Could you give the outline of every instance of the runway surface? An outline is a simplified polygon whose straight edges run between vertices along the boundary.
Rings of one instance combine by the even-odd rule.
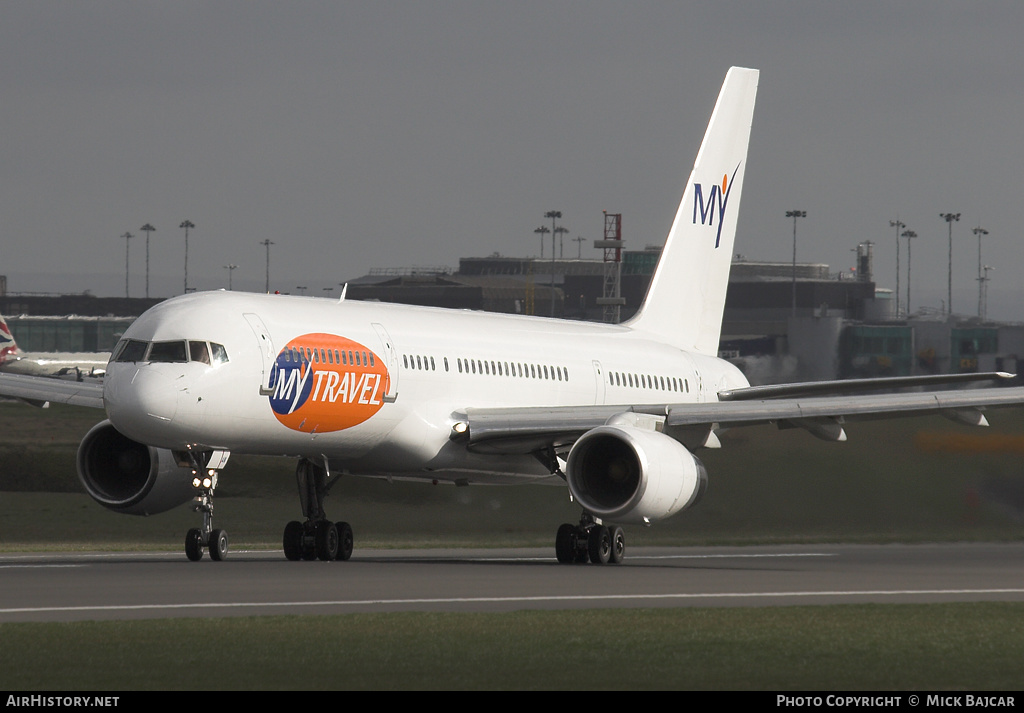
[[[879,602],[1024,601],[1024,544],[940,544],[932,545],[844,545],[705,548],[633,548],[622,565],[559,565],[552,550],[459,550],[357,551],[349,562],[289,562],[279,552],[231,552],[225,562],[188,562],[183,553],[69,553],[0,555],[0,622],[323,614],[405,611],[506,611],[528,609],[651,607],[766,606]]]

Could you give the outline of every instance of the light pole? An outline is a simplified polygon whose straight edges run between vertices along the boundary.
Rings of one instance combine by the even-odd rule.
[[[563,214],[559,211],[548,211],[544,217],[552,219],[552,255],[551,278],[551,318],[555,316],[555,242],[555,237],[562,228],[556,226],[555,219],[560,219]]]
[[[150,252],[149,248],[150,240],[150,233],[156,230],[151,224],[147,223],[139,229],[146,233],[146,283],[145,294],[146,298],[149,298],[150,294],[149,289],[149,258]]]
[[[265,291],[269,294],[269,268],[270,246],[274,244],[273,242],[268,239],[266,239],[260,243],[266,247],[266,284]]]
[[[982,236],[988,236],[988,231],[978,226],[971,231],[978,237],[978,274],[977,279],[979,283],[978,304],[978,314],[979,318],[983,317],[983,289],[985,277],[983,273],[981,245]]]
[[[195,228],[195,225],[189,220],[184,220],[178,227],[185,229],[185,248],[184,271],[184,293],[188,294],[188,241],[189,229]]]
[[[952,222],[959,221],[961,213],[944,213],[939,215],[947,222],[949,230],[949,253],[948,284],[947,307],[947,315],[953,315],[951,299],[952,289],[952,239],[951,234],[952,226]]]
[[[579,236],[573,240],[578,243],[578,260],[581,259],[582,241],[583,243],[585,239],[581,236]]]
[[[995,270],[994,268],[986,265],[983,268],[984,273],[982,278],[984,286],[984,298],[982,319],[987,321],[988,286],[988,282],[990,279],[988,276],[989,271]]]
[[[229,281],[229,291],[232,291],[232,276],[233,270],[237,268],[238,266],[234,264],[231,264],[222,266],[228,271]]]
[[[796,235],[797,219],[807,216],[806,211],[796,210],[786,211],[786,217],[793,217],[793,246],[792,269],[792,316],[796,317],[797,300],[796,293],[796,278],[797,274],[796,263]]]
[[[129,242],[134,236],[129,232],[124,233],[121,237],[126,240],[126,260],[125,295],[127,299],[129,296]]]
[[[541,247],[540,258],[543,259],[544,255],[543,256],[544,236],[550,231],[546,226],[542,226],[532,231],[540,236],[540,243]]]
[[[907,270],[908,268],[907,286],[906,311],[909,318],[911,311],[911,301],[910,297],[911,291],[911,240],[917,237],[916,231],[906,230],[901,235],[907,239],[908,251],[908,263]]]
[[[900,246],[899,239],[901,234],[901,230],[907,226],[898,220],[890,221],[890,226],[895,228],[896,232],[896,244],[897,248],[896,263],[896,318],[899,319],[900,315],[900,297],[899,293],[900,267]]]
[[[564,242],[563,238],[564,234],[569,232],[565,227],[560,226],[553,231],[558,234],[559,246],[559,259],[564,259]]]

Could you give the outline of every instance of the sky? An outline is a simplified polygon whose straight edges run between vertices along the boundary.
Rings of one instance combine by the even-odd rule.
[[[761,73],[735,250],[751,260],[791,261],[794,209],[808,212],[797,223],[797,260],[850,270],[858,243],[872,241],[878,286],[896,288],[896,219],[918,234],[912,245],[911,307],[946,308],[949,228],[953,239],[953,310],[968,315],[978,312],[978,240],[972,230],[983,227],[982,264],[991,266],[987,314],[998,319],[1024,321],[1021,171],[1024,165],[1024,3],[923,0],[849,3],[717,0],[713,2],[511,2],[113,1],[6,0],[0,7],[0,177],[0,269],[11,292],[79,292],[119,296],[131,296],[145,295],[148,222],[150,295],[171,296],[185,289],[185,219],[195,224],[188,238],[188,288],[219,289],[264,290],[270,240],[270,290],[338,295],[340,284],[380,267],[457,266],[460,256],[539,255],[538,228],[549,210],[562,211],[566,256],[601,257],[591,242],[602,237],[602,211],[622,214],[623,236],[631,249],[664,242],[725,73],[733,65],[759,68]],[[901,299],[905,307],[907,244],[899,246]],[[960,213],[960,221],[947,224],[942,213]]]

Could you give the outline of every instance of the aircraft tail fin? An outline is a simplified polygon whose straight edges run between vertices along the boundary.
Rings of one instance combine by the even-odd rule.
[[[748,144],[759,75],[759,70],[733,67],[728,72],[645,299],[636,315],[624,324],[635,330],[677,347],[704,354],[717,355],[741,194],[746,168]]]
[[[3,315],[0,315],[0,365],[8,360],[17,356],[19,352],[19,349]]]

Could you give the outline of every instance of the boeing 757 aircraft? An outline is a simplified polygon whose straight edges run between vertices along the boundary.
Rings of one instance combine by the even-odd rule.
[[[155,514],[192,500],[204,523],[186,534],[187,557],[224,559],[228,545],[225,531],[213,527],[213,493],[230,453],[295,456],[303,520],[287,523],[282,541],[287,559],[348,559],[352,550],[351,526],[328,519],[323,498],[339,475],[382,476],[452,483],[564,483],[581,509],[580,522],[561,525],[554,539],[559,562],[621,562],[626,546],[621,524],[652,524],[694,505],[707,487],[707,473],[695,451],[717,446],[716,429],[766,423],[800,427],[823,439],[844,440],[846,420],[938,412],[969,424],[984,425],[983,407],[1021,405],[1024,388],[876,394],[878,388],[934,383],[934,377],[750,387],[743,374],[717,354],[758,77],[756,69],[729,70],[643,305],[630,321],[617,325],[320,298],[223,292],[194,293],[167,300],[147,311],[127,330],[112,354],[103,385],[0,376],[0,393],[36,402],[51,400],[106,408],[107,419],[90,430],[78,450],[78,475],[91,497],[117,513]]]

